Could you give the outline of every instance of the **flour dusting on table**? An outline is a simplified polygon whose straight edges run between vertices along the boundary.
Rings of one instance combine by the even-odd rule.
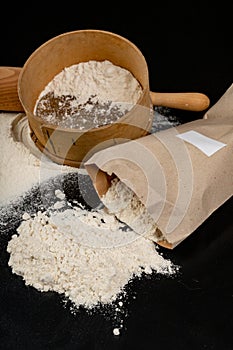
[[[75,168],[65,166],[61,166],[52,162],[47,158],[40,156],[39,158],[34,155],[29,148],[25,147],[25,144],[20,140],[20,136],[14,133],[15,123],[19,123],[24,116],[24,115],[12,113],[2,113],[0,116],[0,138],[1,142],[0,163],[0,206],[8,204],[10,201],[14,201],[19,197],[24,194],[42,181],[44,181],[56,176],[61,173],[77,171]],[[30,133],[28,125],[27,126],[27,133]]]

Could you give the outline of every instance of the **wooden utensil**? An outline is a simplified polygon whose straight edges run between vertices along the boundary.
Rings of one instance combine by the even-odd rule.
[[[202,93],[192,92],[166,93],[156,92],[150,91],[151,100],[154,106],[162,106],[170,108],[175,108],[184,110],[195,111],[202,111],[206,110],[209,106],[210,102],[208,96]],[[16,67],[2,66],[0,69],[0,110],[4,111],[17,112],[24,112],[24,110],[19,99],[18,94],[18,78],[21,71],[21,67]]]

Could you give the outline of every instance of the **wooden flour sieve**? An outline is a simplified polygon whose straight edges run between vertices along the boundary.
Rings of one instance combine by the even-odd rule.
[[[150,95],[152,102],[153,106],[162,106],[166,107],[192,111],[202,111],[206,110],[209,106],[210,102],[208,97],[204,93],[191,92],[169,93],[154,92],[150,91]],[[15,112],[24,112],[24,109],[19,99],[18,92],[17,88],[19,75],[22,69],[23,68],[18,67],[2,66],[0,69],[0,110],[4,111]]]
[[[83,161],[99,150],[110,146],[147,135],[150,131],[153,122],[152,109],[153,105],[197,111],[205,110],[209,105],[209,100],[206,95],[199,93],[161,93],[151,92],[149,88],[148,67],[145,59],[140,50],[128,40],[114,33],[98,30],[80,30],[62,34],[46,42],[33,52],[22,68],[15,67],[0,67],[0,110],[25,112],[28,118],[32,138],[38,148],[54,161],[58,163],[78,167],[82,166]],[[107,60],[130,71],[142,86],[142,95],[135,106],[115,123],[110,124],[88,130],[63,128],[53,125],[46,124],[44,120],[34,115],[34,109],[38,96],[44,88],[53,78],[57,74],[65,68],[80,62],[85,62],[90,60]]]

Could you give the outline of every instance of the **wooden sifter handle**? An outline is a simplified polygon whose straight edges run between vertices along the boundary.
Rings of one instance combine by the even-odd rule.
[[[157,106],[161,106],[180,109],[184,110],[197,111],[201,111],[206,110],[209,106],[210,102],[208,97],[204,94],[195,92],[167,93],[154,92],[150,92],[150,94],[153,105]],[[18,94],[18,86],[17,88],[19,74],[22,68],[16,67],[1,66],[0,69],[0,110],[4,111],[19,112],[23,112],[24,110],[19,99]]]
[[[210,101],[208,97],[204,94],[195,92],[188,92],[182,93],[184,92],[176,93],[166,93],[154,92],[150,92],[151,98],[153,105],[157,106],[161,106],[180,109],[184,110],[195,111],[201,111],[205,110],[209,107],[210,103]]]

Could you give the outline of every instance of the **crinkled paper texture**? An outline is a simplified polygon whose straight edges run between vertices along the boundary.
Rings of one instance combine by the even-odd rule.
[[[85,164],[87,170],[98,193],[103,192],[103,186],[108,185],[108,181],[102,182],[100,177],[96,176],[100,169],[102,174],[115,175],[134,191],[145,206],[157,224],[164,237],[160,244],[172,249],[180,243],[193,232],[219,207],[233,195],[233,88],[232,84],[219,101],[206,112],[201,119],[189,122],[131,141],[105,149],[93,155]],[[192,130],[226,145],[210,156],[208,156],[195,146],[181,139],[176,135]]]

